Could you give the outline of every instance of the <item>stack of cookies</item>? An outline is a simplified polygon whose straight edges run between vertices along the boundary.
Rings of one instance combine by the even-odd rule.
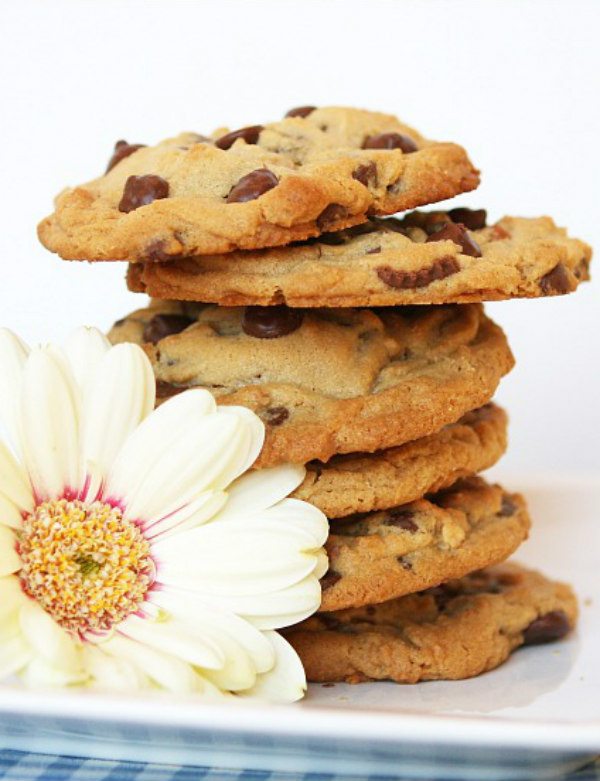
[[[491,401],[501,378],[513,367],[513,357],[502,330],[485,315],[481,301],[568,294],[587,278],[591,249],[546,218],[506,217],[488,226],[484,210],[412,211],[397,218],[388,216],[475,189],[480,176],[459,145],[430,141],[392,116],[356,109],[305,107],[291,110],[282,121],[203,136],[189,132],[151,147],[119,141],[105,175],[59,195],[55,211],[38,229],[43,244],[66,259],[128,260],[127,286],[152,297],[149,304],[115,323],[110,338],[143,344],[155,370],[159,401],[190,387],[207,388],[221,404],[246,405],[266,423],[266,442],[255,468],[265,468],[287,462],[306,464],[306,479],[293,495],[319,507],[332,522],[321,612],[286,633],[304,661],[309,681],[392,679],[399,682],[470,677],[499,665],[517,646],[559,639],[573,627],[578,609],[570,588],[505,561],[527,537],[530,523],[524,499],[477,476],[500,458],[506,447],[507,415]]]

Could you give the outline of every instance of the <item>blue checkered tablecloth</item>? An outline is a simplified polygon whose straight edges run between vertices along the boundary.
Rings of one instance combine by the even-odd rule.
[[[0,749],[0,778],[9,781],[342,781],[341,777],[330,774],[286,774],[255,770],[224,770],[216,768],[179,766],[55,756]],[[600,760],[566,777],[563,781],[600,781]],[[382,781],[375,777],[364,781]]]

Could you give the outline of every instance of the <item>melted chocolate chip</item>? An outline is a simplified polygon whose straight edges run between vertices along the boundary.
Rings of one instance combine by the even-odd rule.
[[[108,163],[105,173],[107,173],[121,161],[139,149],[147,146],[143,144],[129,144],[124,140],[120,140],[116,142],[113,154]]]
[[[162,380],[156,380],[156,396],[160,399],[166,399],[174,396],[186,390],[186,386],[178,386]]]
[[[157,314],[144,326],[143,337],[144,341],[149,343],[156,344],[165,337],[179,333],[196,321],[192,318],[182,314]]]
[[[392,526],[414,533],[420,529],[414,521],[414,512],[406,509],[398,508],[393,508],[387,511],[387,516],[384,522],[386,526]]]
[[[366,187],[372,186],[377,187],[377,168],[375,162],[370,162],[368,163],[359,165],[352,173],[352,177]]]
[[[166,243],[164,240],[155,240],[146,246],[144,253],[144,260],[151,262],[163,262],[171,260],[176,257],[181,257],[181,253],[169,253],[165,251]]]
[[[281,337],[292,333],[301,326],[303,318],[303,312],[296,309],[291,309],[284,305],[275,306],[246,306],[242,321],[242,328],[245,333],[250,336],[263,339],[269,339]]]
[[[264,411],[263,416],[267,424],[275,427],[281,425],[289,418],[290,414],[289,410],[283,406],[269,407]]]
[[[396,558],[398,562],[402,567],[402,568],[409,571],[413,569],[413,567],[410,561],[405,558],[405,557],[400,556]]]
[[[254,200],[275,187],[279,182],[278,178],[269,169],[263,168],[251,172],[241,178],[228,194],[227,203],[239,203]]]
[[[534,621],[523,631],[523,640],[525,645],[543,644],[557,640],[565,636],[570,630],[570,623],[567,615],[561,610],[556,610],[547,613]]]
[[[570,292],[572,288],[571,281],[567,269],[562,263],[558,263],[553,269],[540,279],[540,287],[544,294],[564,294]]]
[[[286,118],[297,117],[303,118],[306,117],[313,112],[317,108],[314,106],[301,106],[290,109],[285,115]]]
[[[327,227],[338,221],[343,219],[348,216],[348,212],[345,206],[335,203],[331,203],[323,210],[316,220],[317,226],[321,231],[325,231]]]
[[[366,254],[368,255],[377,254],[381,253],[381,248],[382,247],[378,246],[367,251]]]
[[[516,504],[510,496],[505,493],[502,497],[501,509],[499,513],[500,517],[510,517],[514,515],[518,509]]]
[[[385,150],[400,149],[405,153],[415,152],[418,148],[413,139],[408,136],[395,132],[379,134],[367,137],[364,141],[362,147],[364,149],[380,149]]]
[[[231,132],[220,137],[214,142],[217,147],[223,150],[228,150],[238,139],[242,139],[248,144],[256,144],[258,141],[260,133],[264,128],[260,125],[248,126]]]
[[[434,281],[441,280],[459,271],[460,267],[459,263],[453,258],[441,258],[428,267],[423,269],[412,271],[405,271],[394,269],[389,266],[382,266],[376,269],[378,277],[386,284],[390,287],[400,289],[415,289],[427,286]]]
[[[448,215],[454,223],[462,223],[467,228],[472,231],[482,229],[486,227],[487,213],[485,209],[474,210],[464,207],[461,207],[448,210]]]
[[[481,249],[475,240],[471,238],[464,224],[448,222],[441,229],[431,234],[426,241],[429,242],[449,240],[461,247],[461,253],[474,257],[481,257],[482,254]]]
[[[342,576],[338,573],[332,570],[331,570],[320,580],[322,590],[324,591],[332,587],[340,580]]]
[[[149,174],[151,175],[132,176],[128,177],[125,184],[122,198],[118,206],[119,211],[128,213],[138,208],[149,204],[156,200],[167,198],[169,194],[169,183],[160,176]]]

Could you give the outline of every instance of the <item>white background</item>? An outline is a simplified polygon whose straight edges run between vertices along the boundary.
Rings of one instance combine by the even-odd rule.
[[[461,141],[484,174],[480,190],[458,200],[461,204],[487,207],[494,219],[505,213],[527,216],[549,214],[573,233],[600,247],[600,46],[600,2],[553,2],[405,0],[253,0],[200,2],[177,0],[71,0],[1,0],[0,255],[3,271],[0,289],[0,321],[33,341],[60,338],[73,326],[84,323],[105,327],[144,300],[126,291],[121,264],[63,263],[36,243],[35,223],[51,210],[51,198],[63,187],[101,174],[116,139],[152,143],[184,129],[202,132],[224,124],[234,127],[274,120],[298,104],[352,105],[395,113],[432,138]],[[592,282],[570,297],[549,300],[502,302],[488,308],[506,329],[519,363],[497,395],[511,413],[511,448],[500,469],[512,473],[541,473],[551,480],[570,472],[600,477],[600,283]]]

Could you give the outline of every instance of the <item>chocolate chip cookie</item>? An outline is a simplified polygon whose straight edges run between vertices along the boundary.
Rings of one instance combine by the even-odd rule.
[[[323,592],[321,610],[326,612],[382,602],[426,589],[504,560],[527,538],[530,521],[523,497],[505,492],[500,486],[487,484],[480,476],[461,479],[448,489],[414,502],[393,508],[332,521],[330,535],[326,544],[330,567],[322,582]]]
[[[336,453],[371,452],[396,446],[433,433],[490,400],[502,376],[511,369],[514,360],[502,331],[485,316],[480,305],[370,310],[348,309],[299,310],[282,307],[228,308],[158,301],[116,323],[110,333],[110,340],[143,343],[156,373],[158,396],[163,398],[190,387],[208,388],[222,404],[239,404],[253,409],[267,425],[266,441],[257,465],[264,467],[284,462],[305,463],[314,459],[326,461]]]
[[[310,682],[344,681],[354,683],[372,680],[392,680],[402,684],[430,680],[454,680],[472,677],[497,667],[519,646],[546,643],[561,639],[574,628],[578,613],[576,597],[568,585],[548,580],[542,574],[511,564],[502,564],[428,590],[381,604],[327,614],[318,614],[284,633],[300,656]]]
[[[369,214],[388,214],[441,200],[476,188],[480,179],[463,149],[455,144],[432,142],[390,115],[356,109],[335,107],[293,112],[275,123],[245,127],[232,132],[221,130],[208,137],[188,132],[153,146],[118,142],[105,174],[89,182],[62,192],[56,200],[55,213],[41,222],[38,231],[41,242],[65,259],[154,261],[198,254],[227,253],[233,250],[278,246],[363,222]]]
[[[292,496],[315,504],[331,519],[356,513],[384,509],[413,501],[427,494],[450,486],[460,478],[479,472],[492,466],[507,449],[507,415],[501,408],[491,403],[464,415],[458,422],[447,426],[437,433],[400,446],[371,454],[351,454],[333,457],[328,463],[314,462],[307,464],[307,473],[304,481]]]
[[[342,232],[325,234],[317,239],[283,248],[250,252],[234,252],[227,256],[204,256],[167,263],[131,264],[127,282],[131,290],[147,293],[155,297],[212,302],[230,306],[286,304],[295,307],[379,306],[473,302],[525,297],[537,297],[564,294],[575,290],[580,282],[589,278],[590,247],[582,241],[571,238],[548,217],[533,219],[506,217],[486,228],[485,210],[454,209],[448,212],[414,212],[402,219],[376,219]]]

